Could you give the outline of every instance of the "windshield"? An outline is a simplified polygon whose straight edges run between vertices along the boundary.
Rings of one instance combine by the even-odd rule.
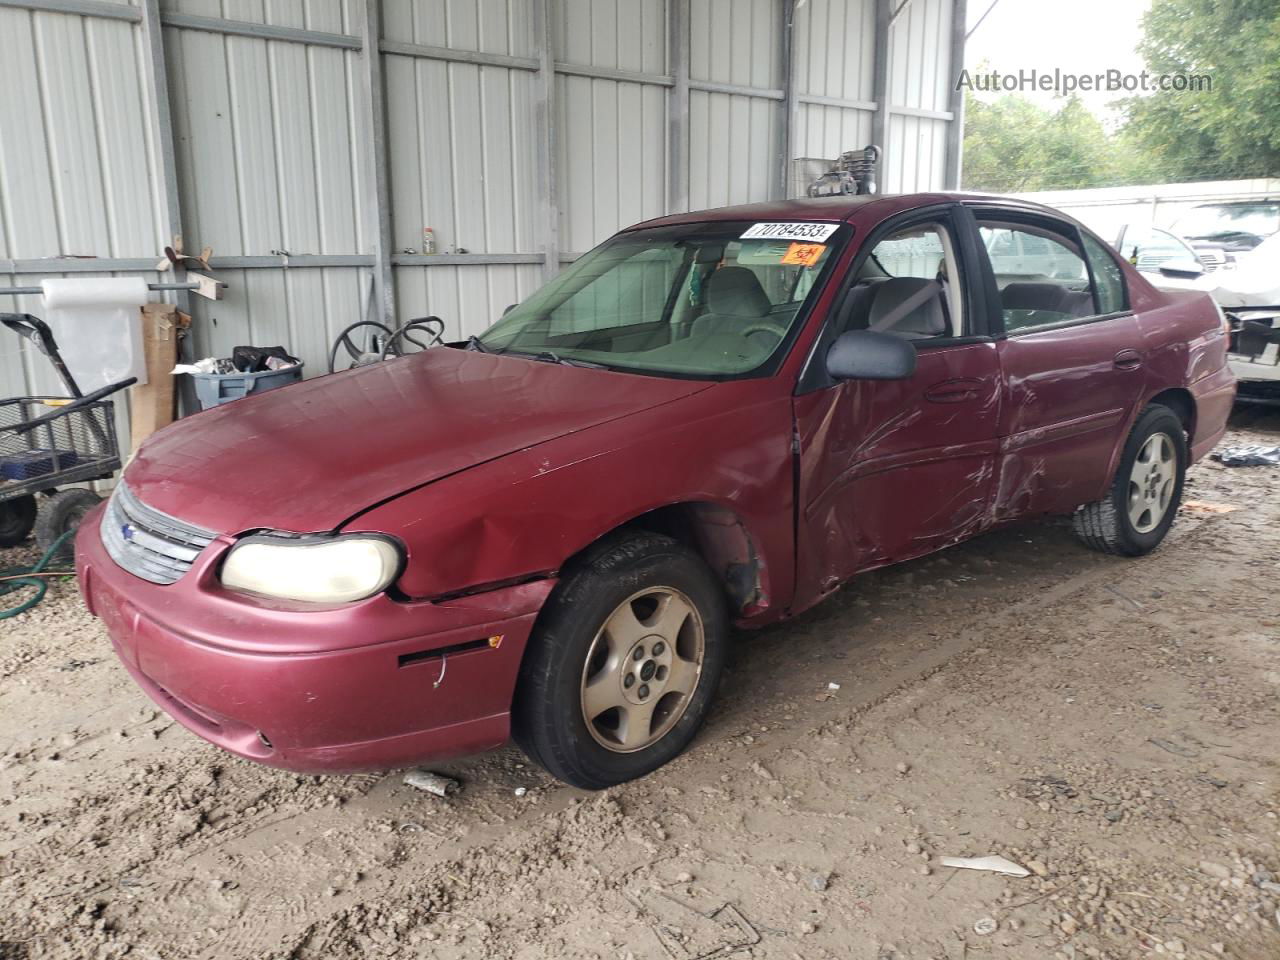
[[[665,226],[619,234],[583,257],[479,337],[476,348],[560,362],[663,375],[718,378],[766,372],[781,356],[805,314],[805,308],[850,232],[836,223],[764,223],[736,221]]]
[[[1239,204],[1212,204],[1195,207],[1175,224],[1174,230],[1186,238],[1199,240],[1213,240],[1252,239],[1257,241],[1280,231],[1280,203],[1243,203]]]

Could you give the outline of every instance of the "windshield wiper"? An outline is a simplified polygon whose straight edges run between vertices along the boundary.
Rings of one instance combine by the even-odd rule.
[[[465,349],[478,352],[486,353],[493,352],[475,335],[470,335],[467,341]]]
[[[568,366],[595,369],[610,369],[607,365],[578,359],[564,357],[550,350],[544,350],[537,352],[503,351],[510,355],[523,356],[536,360]]]

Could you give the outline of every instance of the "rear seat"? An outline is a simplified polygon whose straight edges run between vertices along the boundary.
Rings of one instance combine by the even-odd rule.
[[[1039,311],[1057,313],[1066,318],[1087,317],[1093,312],[1093,301],[1090,291],[1074,291],[1058,283],[1046,282],[1010,282],[1000,293],[1003,311]]]

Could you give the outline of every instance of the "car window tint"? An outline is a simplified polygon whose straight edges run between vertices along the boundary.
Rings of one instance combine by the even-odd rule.
[[[1098,310],[1104,315],[1123,311],[1127,309],[1127,290],[1123,274],[1114,257],[1106,250],[1102,244],[1085,233],[1083,240],[1086,255],[1092,268],[1098,301]]]
[[[1073,240],[1038,227],[980,221],[980,233],[1000,291],[1004,330],[1012,333],[1053,325],[1069,320],[1089,317],[1097,313],[1088,269]]]

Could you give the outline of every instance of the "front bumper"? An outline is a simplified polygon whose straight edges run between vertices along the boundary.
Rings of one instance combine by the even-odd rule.
[[[394,601],[384,594],[357,603],[318,609],[237,596],[220,588],[215,570],[232,541],[221,537],[203,551],[187,574],[172,585],[157,585],[138,578],[116,565],[103,547],[98,531],[101,506],[83,520],[76,542],[76,565],[82,594],[89,611],[103,620],[117,655],[143,690],[181,725],[234,754],[277,767],[306,772],[332,772],[390,768],[481,751],[501,745],[509,736],[511,700],[521,659],[535,616],[555,583],[550,578],[442,603]]]

